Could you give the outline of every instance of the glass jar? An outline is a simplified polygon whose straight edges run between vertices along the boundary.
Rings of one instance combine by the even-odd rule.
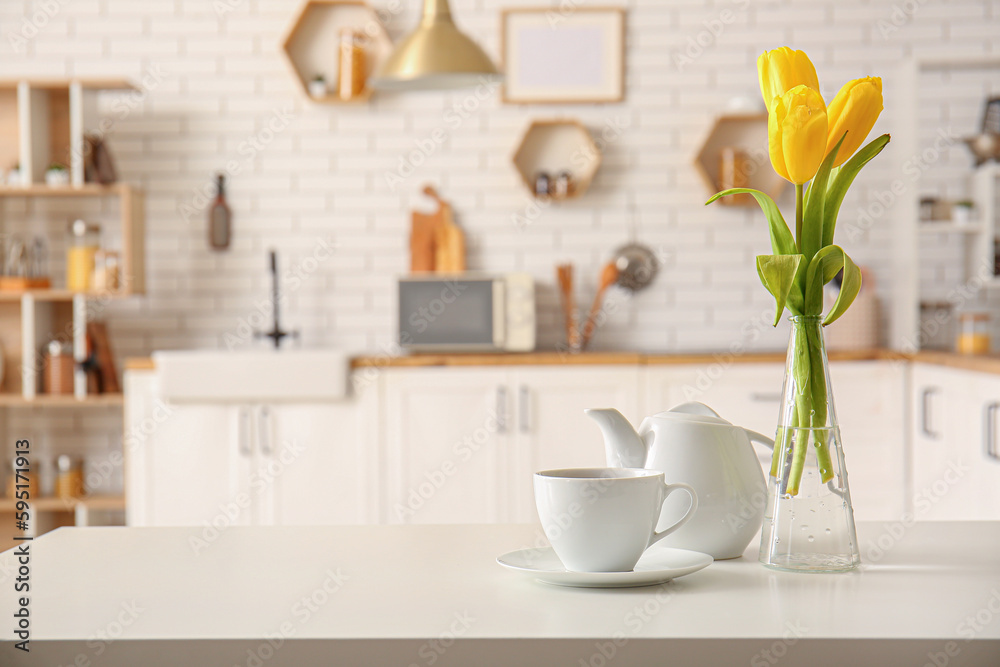
[[[74,394],[74,377],[75,363],[71,344],[54,340],[46,345],[43,361],[42,390],[43,394],[56,394],[63,395]]]
[[[959,328],[956,344],[956,351],[961,354],[974,355],[989,354],[991,347],[989,328],[989,314],[979,311],[970,311],[959,314]]]
[[[21,479],[17,479],[17,458],[9,460],[7,468],[7,497],[12,499],[16,498],[18,485],[28,485],[20,491],[28,490],[28,500],[36,500],[39,496],[38,476],[36,471],[32,465],[26,473],[22,473]]]
[[[349,29],[341,30],[338,94],[341,100],[348,101],[356,99],[364,91],[366,84],[366,56],[364,48],[364,39],[362,33]]]
[[[72,291],[90,291],[93,287],[93,278],[96,255],[100,246],[100,226],[95,224],[89,224],[82,220],[77,220],[69,226],[69,236],[67,246],[67,261],[66,276],[67,288]]]
[[[109,250],[99,250],[95,256],[95,266],[93,279],[91,287],[97,291],[117,291],[120,286],[120,256],[117,251]]]
[[[83,497],[84,493],[84,480],[82,463],[80,459],[65,455],[60,455],[57,459],[57,473],[55,485],[55,495],[60,498],[67,499]]]

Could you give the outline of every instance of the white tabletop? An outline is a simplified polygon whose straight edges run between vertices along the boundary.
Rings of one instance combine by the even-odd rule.
[[[952,666],[986,654],[1000,662],[1000,523],[921,523],[896,530],[881,524],[859,524],[863,566],[853,574],[821,575],[773,572],[756,563],[756,543],[742,559],[716,562],[707,569],[658,587],[612,590],[576,589],[546,585],[500,568],[494,558],[504,552],[545,543],[537,526],[376,526],[285,528],[230,528],[197,552],[191,543],[203,530],[180,528],[64,528],[31,541],[32,661],[49,650],[49,659],[68,663],[76,652],[97,653],[86,641],[104,636],[113,639],[93,664],[127,664],[144,648],[158,655],[187,643],[200,649],[183,658],[190,664],[234,664],[264,636],[281,646],[267,666],[305,661],[321,647],[327,657],[337,644],[361,664],[460,664],[477,650],[494,657],[525,651],[548,662],[587,663],[602,637],[620,639],[615,664],[631,664],[627,658],[673,647],[705,657],[711,645],[743,664],[779,642],[787,665],[810,652],[813,666],[837,644],[835,665],[846,658],[846,646],[867,646],[864,655],[872,658],[874,643],[842,640],[879,640],[889,656],[918,657],[954,642],[961,652],[948,663]],[[15,607],[13,550],[0,555],[0,618],[11,619]],[[0,622],[1,658],[13,657],[13,664],[37,664],[11,649],[12,625]],[[71,640],[54,646],[42,640]]]

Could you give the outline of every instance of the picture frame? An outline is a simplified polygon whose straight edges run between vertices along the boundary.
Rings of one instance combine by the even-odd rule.
[[[620,7],[569,8],[555,7],[505,8],[501,14],[501,55],[504,71],[502,98],[506,104],[569,104],[614,103],[623,101],[625,88],[625,9]]]

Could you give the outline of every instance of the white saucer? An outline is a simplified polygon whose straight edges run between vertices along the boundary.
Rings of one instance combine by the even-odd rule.
[[[654,546],[644,553],[632,572],[571,572],[564,567],[552,548],[537,548],[512,551],[497,558],[497,563],[508,569],[525,574],[545,583],[563,586],[597,588],[637,587],[654,585],[701,570],[714,562],[711,555],[688,550]]]

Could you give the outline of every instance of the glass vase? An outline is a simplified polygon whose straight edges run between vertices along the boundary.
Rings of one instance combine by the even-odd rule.
[[[842,443],[835,411],[821,317],[796,316],[792,318],[781,404],[771,469],[768,478],[768,494],[761,539],[759,559],[767,567],[779,570],[810,572],[844,572],[855,568],[861,563]]]

